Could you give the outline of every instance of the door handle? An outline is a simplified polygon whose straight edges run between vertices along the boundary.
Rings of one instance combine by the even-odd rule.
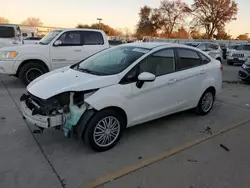
[[[81,52],[81,50],[79,49],[77,49],[73,51],[77,52]]]
[[[168,84],[172,84],[176,82],[178,80],[176,79],[170,79],[168,82]]]

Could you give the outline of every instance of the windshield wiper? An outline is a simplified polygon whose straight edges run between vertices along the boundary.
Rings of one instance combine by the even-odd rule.
[[[78,64],[76,67],[77,71],[78,70],[82,72],[83,72],[95,75],[104,75],[98,72],[93,71],[88,69],[78,67],[80,66]]]

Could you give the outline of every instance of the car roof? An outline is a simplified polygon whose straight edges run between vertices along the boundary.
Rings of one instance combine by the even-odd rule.
[[[181,47],[190,48],[194,49],[193,48],[183,44],[170,43],[160,42],[136,42],[132,43],[127,43],[122,45],[136,47],[140,48],[155,49],[153,48],[164,47]]]

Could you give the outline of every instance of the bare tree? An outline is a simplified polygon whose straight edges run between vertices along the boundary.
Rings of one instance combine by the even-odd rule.
[[[24,25],[35,26],[39,26],[43,25],[43,24],[39,18],[30,17],[26,19],[22,24]]]
[[[159,8],[161,13],[163,24],[163,31],[167,37],[170,37],[175,29],[178,27],[180,27],[191,10],[186,3],[181,1],[182,0],[173,1],[169,0],[165,0],[163,1],[162,1]]]
[[[226,24],[233,20],[235,21],[238,10],[237,3],[233,0],[194,0],[194,2],[192,5],[193,14],[194,18],[193,21],[194,25],[205,29],[206,34],[208,38],[212,38],[215,33],[218,29],[219,28],[224,28]]]
[[[0,24],[8,24],[9,22],[9,20],[3,17],[0,17]]]

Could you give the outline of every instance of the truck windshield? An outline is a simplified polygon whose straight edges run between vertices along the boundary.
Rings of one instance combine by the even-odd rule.
[[[0,38],[14,38],[15,36],[15,29],[12,27],[4,26],[0,26]]]
[[[49,33],[44,37],[40,40],[39,44],[46,45],[48,45],[58,34],[62,32],[62,30],[55,30]]]

